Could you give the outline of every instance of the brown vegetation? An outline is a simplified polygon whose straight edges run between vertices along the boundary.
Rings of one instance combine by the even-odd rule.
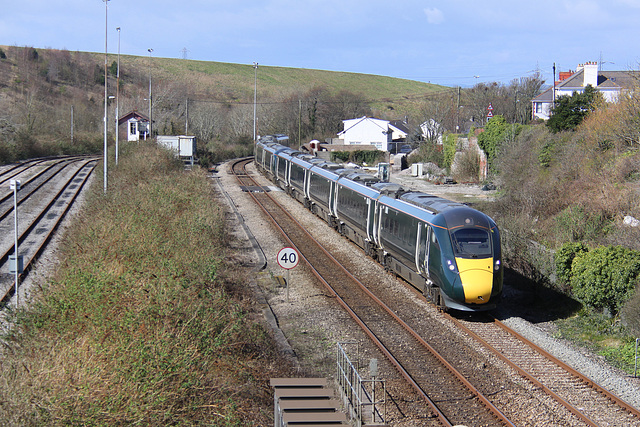
[[[265,330],[252,319],[252,299],[244,285],[249,279],[231,267],[233,259],[227,256],[224,214],[216,202],[204,170],[186,174],[171,155],[149,144],[125,152],[117,174],[111,176],[108,196],[104,196],[99,185],[93,187],[86,208],[66,236],[57,273],[42,288],[31,305],[12,315],[13,329],[3,337],[3,352],[0,370],[0,425],[222,425],[227,426],[268,425],[271,421],[269,376],[287,376],[286,364],[278,359],[274,345]]]

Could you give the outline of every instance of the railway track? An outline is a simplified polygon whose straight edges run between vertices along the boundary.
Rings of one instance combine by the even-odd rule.
[[[615,425],[640,426],[640,411],[607,390],[521,335],[494,317],[487,314],[471,321],[460,319],[447,315],[448,319],[480,343],[521,375],[559,402],[586,425],[593,426]]]
[[[481,392],[462,374],[407,324],[351,274],[312,237],[305,230],[295,219],[266,192],[261,191],[260,187],[244,168],[251,159],[236,162],[233,168],[240,185],[245,186],[253,198],[279,229],[292,246],[296,247],[315,275],[330,291],[336,299],[369,336],[379,349],[427,404],[435,417],[445,426],[461,424],[490,426],[515,425]]]
[[[25,278],[37,259],[41,255],[88,179],[96,165],[97,158],[77,157],[65,157],[50,159],[39,159],[5,167],[0,172],[0,255],[0,300],[5,304],[15,292],[15,276],[9,273],[8,258],[14,254],[14,192],[8,188],[11,179],[21,180],[21,187],[17,194],[18,220],[18,237],[19,253],[23,258],[24,271],[20,277],[20,282]]]

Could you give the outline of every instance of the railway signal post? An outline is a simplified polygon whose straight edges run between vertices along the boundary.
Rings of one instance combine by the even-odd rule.
[[[290,270],[296,267],[299,261],[299,255],[297,251],[293,248],[289,247],[285,247],[278,252],[277,259],[278,264],[287,271],[286,284],[286,290],[287,302],[289,302],[289,288]]]

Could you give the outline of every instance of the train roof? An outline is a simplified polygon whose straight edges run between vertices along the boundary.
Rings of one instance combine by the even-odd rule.
[[[291,163],[295,164],[302,167],[306,169],[310,169],[313,165],[307,161],[296,156],[291,156]]]
[[[309,170],[314,174],[322,176],[329,179],[336,182],[339,177],[340,176],[333,171],[326,169],[319,165],[313,165],[313,167]]]
[[[401,195],[400,199],[413,205],[418,206],[436,214],[455,207],[467,207],[466,205],[426,193],[416,192],[408,192]]]
[[[376,199],[381,195],[378,191],[368,186],[363,182],[359,182],[349,179],[348,177],[342,176],[337,181],[340,186],[347,188],[364,195],[372,199]]]
[[[381,194],[396,198],[406,191],[402,186],[396,183],[383,182],[379,182],[371,185],[371,187],[375,189],[381,193]]]
[[[359,172],[355,172],[344,176],[347,178],[353,181],[362,183],[369,186],[380,181],[378,178],[372,175],[365,173]]]

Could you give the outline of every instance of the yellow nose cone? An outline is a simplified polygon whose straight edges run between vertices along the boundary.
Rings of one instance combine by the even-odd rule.
[[[461,281],[464,292],[466,303],[480,304],[484,304],[489,301],[491,294],[493,282],[493,258],[475,259],[471,259],[457,258],[456,261],[460,274]]]

